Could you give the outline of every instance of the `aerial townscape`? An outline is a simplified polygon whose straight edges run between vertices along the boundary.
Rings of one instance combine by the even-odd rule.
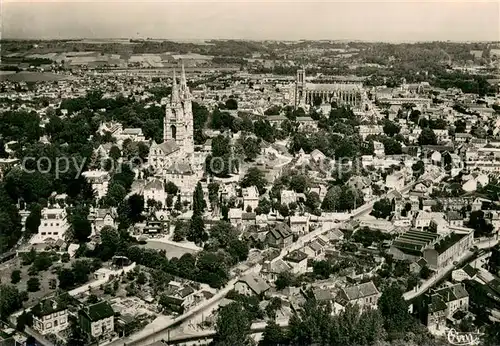
[[[386,43],[350,40],[261,40],[215,39],[191,41],[146,38],[118,39],[21,39],[4,37],[1,41],[0,88],[0,346],[36,346],[144,346],[191,345],[237,346],[380,345],[500,345],[500,41]]]

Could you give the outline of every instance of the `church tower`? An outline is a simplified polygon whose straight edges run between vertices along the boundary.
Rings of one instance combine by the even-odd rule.
[[[192,156],[194,152],[194,134],[193,125],[192,98],[187,83],[185,75],[184,66],[182,66],[182,72],[180,86],[177,83],[176,74],[174,69],[170,102],[166,106],[163,131],[163,138],[164,142],[171,141],[175,141],[175,142],[185,156]]]

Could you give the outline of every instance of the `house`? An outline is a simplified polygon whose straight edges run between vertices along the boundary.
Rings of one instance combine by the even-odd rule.
[[[452,279],[455,281],[460,282],[466,280],[471,280],[475,278],[478,272],[478,269],[474,268],[469,264],[468,264],[463,267],[452,272]]]
[[[259,295],[263,294],[268,291],[270,287],[262,277],[258,275],[254,274],[248,274],[238,280],[235,284],[235,291],[239,293],[247,296],[252,295]]]
[[[96,170],[98,171],[87,171],[82,173],[82,176],[86,178],[86,179],[91,185],[94,192],[96,198],[99,199],[103,198],[106,194],[108,189],[110,178],[109,172]]]
[[[54,207],[46,207],[42,209],[41,214],[41,220],[40,225],[38,229],[38,233],[34,235],[30,242],[33,244],[38,243],[42,243],[46,241],[51,240],[56,241],[60,239],[65,241],[65,234],[69,227],[66,210],[57,205]]]
[[[423,267],[427,266],[427,262],[424,258],[420,258],[419,260],[410,264],[410,271],[415,274],[419,274]]]
[[[321,150],[315,149],[310,153],[310,155],[311,159],[315,162],[317,163],[321,163],[325,161],[327,157],[325,157],[327,156],[320,151]]]
[[[297,202],[297,195],[295,191],[291,190],[282,190],[281,193],[281,204],[290,205],[288,204],[293,203]]]
[[[81,327],[82,331],[92,338],[99,338],[105,336],[110,336],[114,331],[114,312],[110,304],[106,301],[102,301],[85,307],[79,311],[78,315],[80,327]]]
[[[121,124],[117,122],[111,122],[102,122],[97,131],[101,136],[103,136],[107,133],[111,133],[109,134],[114,137],[118,136],[122,133],[123,129],[122,124]]]
[[[341,289],[337,297],[338,302],[345,307],[348,304],[354,305],[357,304],[361,308],[370,308],[377,309],[378,299],[380,298],[381,294],[371,280],[370,282],[363,283],[349,287]]]
[[[292,266],[283,260],[281,259],[271,261],[265,261],[263,265],[262,264],[261,275],[269,282],[275,282],[279,275],[283,273],[287,273],[292,271]]]
[[[285,256],[284,259],[292,268],[291,272],[296,275],[305,274],[307,270],[307,259],[308,257],[303,251],[299,250],[294,250]]]
[[[299,234],[301,235],[309,232],[309,216],[290,216],[290,220],[289,220],[291,232],[294,234]]]
[[[399,191],[404,187],[404,176],[401,172],[396,172],[394,173],[386,176],[386,187],[389,189],[393,189]]]
[[[91,223],[92,227],[92,235],[99,234],[102,229],[106,226],[116,228],[117,226],[115,221],[118,217],[117,213],[116,208],[112,208],[106,209],[102,208],[98,209],[98,208],[91,207],[89,211],[88,219]]]
[[[292,233],[290,229],[286,224],[282,223],[277,224],[271,227],[271,228],[266,235],[265,239],[265,243],[269,246],[279,248],[289,247],[292,243],[293,239]]]
[[[116,136],[117,141],[124,141],[127,139],[129,139],[134,142],[142,142],[146,141],[141,128],[125,128],[127,129],[123,129],[121,133],[114,136],[115,138]]]
[[[317,259],[323,255],[324,251],[324,247],[321,245],[319,240],[316,240],[309,243],[301,249],[309,258]]]
[[[235,208],[230,208],[228,212],[228,218],[231,224],[235,227],[237,227],[241,225],[242,221],[242,216],[243,212],[241,209]]]
[[[253,211],[257,208],[259,200],[259,194],[257,189],[256,186],[251,186],[242,190],[243,200],[243,210],[246,210],[245,211],[250,207],[252,212]]]
[[[167,194],[164,188],[164,184],[162,180],[155,178],[148,181],[145,185],[143,191],[143,196],[146,203],[151,200],[161,203],[164,207],[166,204],[166,200]]]
[[[195,291],[192,287],[188,286],[183,287],[181,283],[175,288],[169,284],[174,292],[162,296],[162,305],[168,308],[168,310],[173,311],[178,313],[182,313],[187,310],[195,304],[197,300],[195,296]]]
[[[51,298],[42,301],[32,308],[33,320],[33,329],[43,335],[50,334],[55,334],[65,329],[69,326],[68,321],[68,310],[65,304],[63,304]]]
[[[450,226],[464,227],[464,221],[462,216],[456,211],[449,211],[446,216],[446,219]]]
[[[426,318],[426,326],[439,329],[446,323],[442,320],[452,317],[458,310],[468,311],[469,303],[469,294],[462,283],[458,283],[438,290],[431,295]]]

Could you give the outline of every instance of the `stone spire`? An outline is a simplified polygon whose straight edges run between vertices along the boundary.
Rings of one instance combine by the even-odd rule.
[[[171,95],[171,104],[174,105],[180,104],[179,90],[177,85],[175,69],[173,71],[173,79]]]
[[[187,81],[185,71],[184,64],[182,61],[181,68],[181,74],[180,89],[181,97],[186,98],[190,97],[189,96],[189,90],[187,85]]]

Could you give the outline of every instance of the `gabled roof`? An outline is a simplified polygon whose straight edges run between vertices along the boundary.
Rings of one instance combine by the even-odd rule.
[[[164,188],[163,182],[159,179],[153,179],[146,183],[145,187],[144,185],[144,190],[154,189],[157,190],[163,190]]]
[[[374,285],[372,281],[364,283],[358,285],[346,288],[343,289],[343,290],[345,294],[348,298],[350,300],[355,300],[374,295],[379,294],[379,292],[375,285]]]
[[[258,275],[250,274],[248,274],[240,279],[239,282],[243,282],[246,283],[255,294],[260,294],[268,290],[270,287],[263,278]]]
[[[171,140],[169,140],[157,145],[163,152],[166,155],[170,154],[180,149],[179,148],[179,147],[175,141]]]

